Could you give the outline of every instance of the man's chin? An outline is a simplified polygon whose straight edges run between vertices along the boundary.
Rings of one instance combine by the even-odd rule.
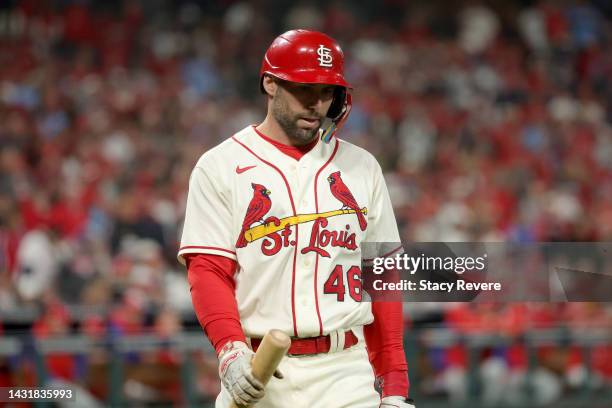
[[[319,134],[319,130],[320,126],[315,127],[305,126],[300,126],[297,120],[290,123],[288,123],[279,120],[279,123],[291,141],[292,145],[303,145],[307,144],[313,140]]]
[[[318,135],[319,131],[319,127],[315,127],[317,128],[307,128],[309,129],[302,128],[298,128],[294,134],[296,142],[297,141],[299,141],[305,144],[310,142]]]

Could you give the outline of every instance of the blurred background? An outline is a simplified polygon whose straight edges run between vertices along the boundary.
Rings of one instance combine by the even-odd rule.
[[[22,0],[4,1],[0,5],[0,362],[0,386],[67,384],[78,388],[78,406],[208,406],[218,392],[217,361],[193,314],[185,272],[176,259],[190,171],[200,155],[241,128],[264,119],[265,99],[259,94],[258,75],[262,56],[273,38],[290,28],[316,28],[338,39],[346,55],[346,75],[354,87],[353,111],[340,136],[373,152],[383,166],[403,238],[407,241],[612,241],[612,4],[609,0],[511,1],[318,1]],[[517,303],[511,304],[407,303],[405,343],[411,378],[411,394],[421,407],[607,407],[612,406],[612,305],[603,303]]]

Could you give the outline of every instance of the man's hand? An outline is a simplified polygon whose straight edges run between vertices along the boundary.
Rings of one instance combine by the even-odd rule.
[[[254,353],[245,343],[236,341],[227,343],[220,352],[219,357],[219,375],[223,384],[238,405],[247,406],[258,402],[264,395],[264,385],[252,375],[251,367],[251,363]]]
[[[380,408],[415,408],[414,402],[410,399],[406,399],[405,397],[397,396],[387,396],[381,400]]]

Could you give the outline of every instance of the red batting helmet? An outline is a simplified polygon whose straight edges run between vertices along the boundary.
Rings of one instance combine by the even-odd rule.
[[[323,137],[327,142],[347,118],[351,107],[351,98],[347,91],[351,87],[344,77],[344,55],[338,43],[330,37],[320,32],[299,29],[286,32],[275,39],[266,52],[260,70],[260,85],[263,92],[262,80],[265,74],[287,81],[310,84],[323,84],[339,86],[327,115],[334,122],[325,131]]]
[[[338,44],[331,38],[323,33],[305,30],[291,30],[277,37],[272,43],[266,52],[261,66],[260,75],[268,74],[290,82],[338,85],[347,88],[351,88],[344,77],[344,55]]]

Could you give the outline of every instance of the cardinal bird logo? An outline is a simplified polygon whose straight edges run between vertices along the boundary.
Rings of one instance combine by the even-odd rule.
[[[244,219],[241,231],[235,246],[238,248],[246,247],[248,243],[245,237],[245,233],[250,227],[254,223],[259,221],[264,222],[263,218],[271,208],[271,201],[269,197],[271,193],[264,185],[253,183],[251,185],[254,191],[253,196],[248,206]]]
[[[365,231],[367,226],[367,222],[354,197],[341,178],[341,171],[336,171],[338,172],[331,173],[327,179],[330,185],[330,189],[333,196],[343,204],[342,208],[350,209],[354,210],[358,219],[359,225],[362,231]]]

